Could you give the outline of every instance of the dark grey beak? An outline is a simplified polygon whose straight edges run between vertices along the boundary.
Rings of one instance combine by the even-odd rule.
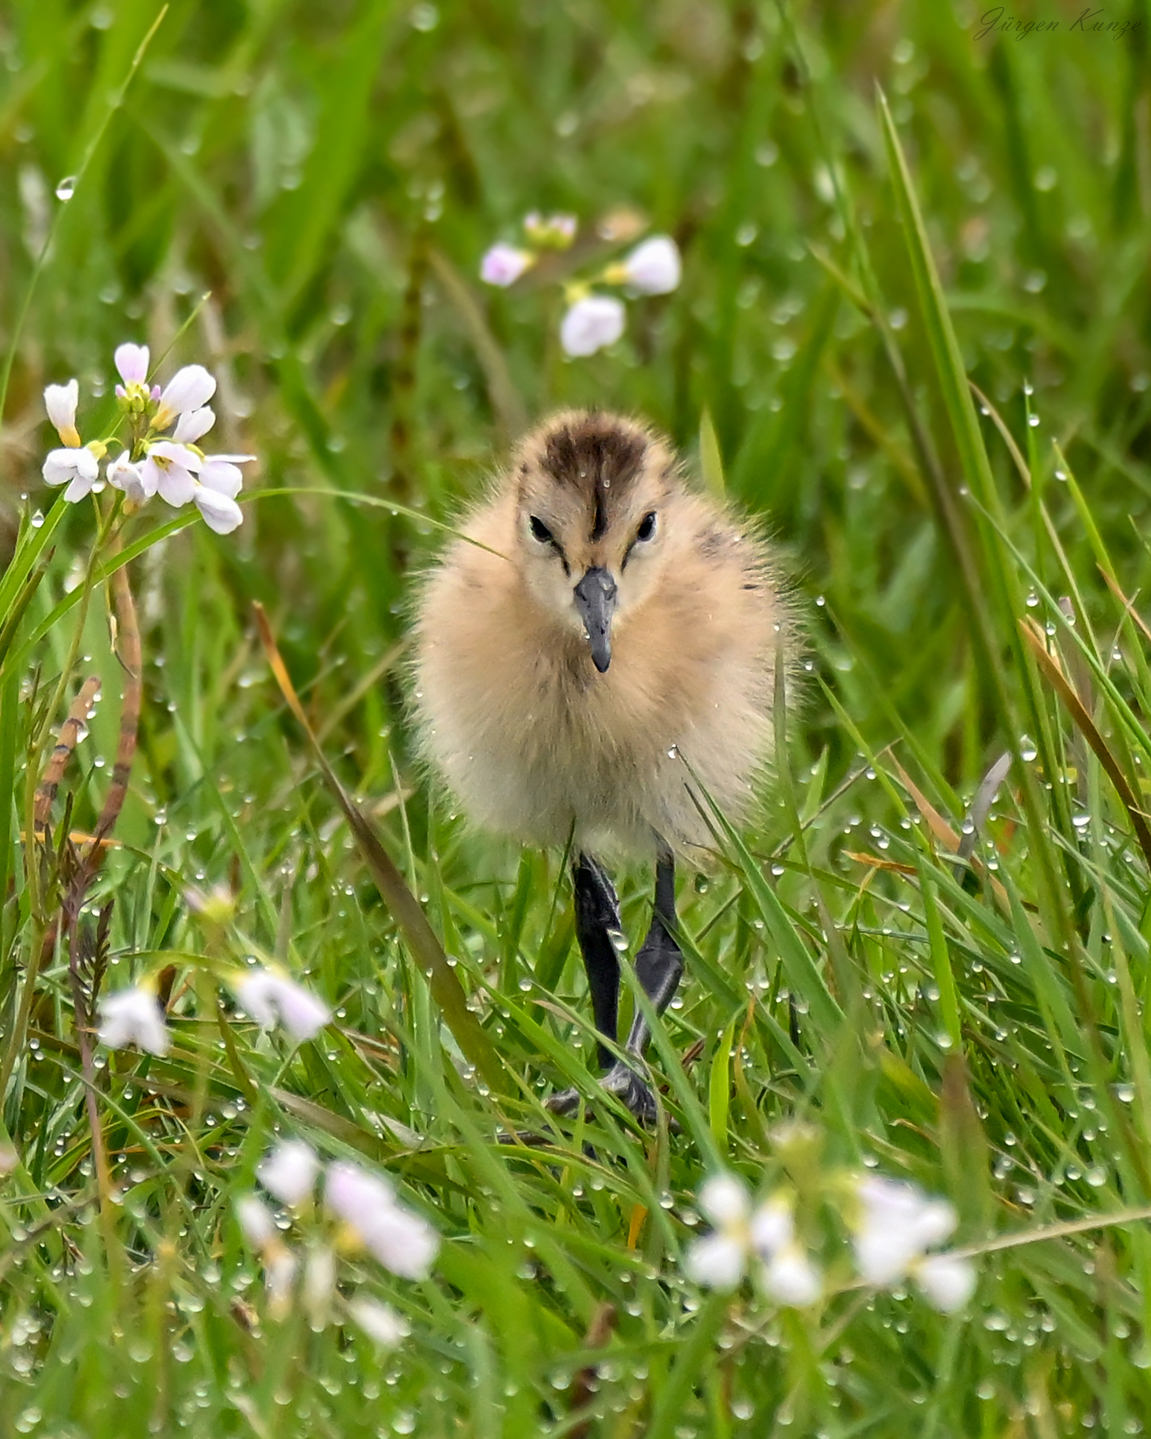
[[[589,569],[574,588],[575,604],[583,622],[590,645],[593,662],[600,673],[607,672],[611,658],[610,625],[615,606],[617,587],[609,572],[600,566]]]

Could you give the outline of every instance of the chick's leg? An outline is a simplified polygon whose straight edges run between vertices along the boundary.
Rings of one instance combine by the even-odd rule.
[[[617,1039],[620,978],[619,958],[612,937],[620,932],[618,900],[610,879],[598,862],[589,856],[580,854],[574,874],[576,933],[585,965],[597,1030],[614,1044]],[[601,1067],[608,1068],[613,1064],[613,1053],[601,1041],[598,1051]]]
[[[654,911],[649,932],[636,958],[636,970],[641,986],[658,1014],[662,1014],[674,996],[684,968],[682,952],[674,936],[677,926],[674,885],[674,861],[669,853],[663,853],[657,863]],[[648,1120],[654,1119],[656,1109],[654,1097],[649,1087],[628,1064],[618,1060],[602,1081],[605,1088],[616,1094],[637,1117]],[[641,1060],[652,1035],[643,1014],[637,1009],[626,1044],[627,1053]]]
[[[617,895],[608,875],[594,858],[581,853],[573,868],[576,934],[584,961],[597,1029],[614,1044],[618,1035],[618,1005],[620,981],[619,961],[613,938],[621,930]],[[571,1089],[554,1094],[547,1102],[547,1108],[558,1114],[575,1113],[580,1103],[579,1091]],[[602,1041],[597,1046],[601,1068],[607,1069],[614,1064],[614,1055]]]

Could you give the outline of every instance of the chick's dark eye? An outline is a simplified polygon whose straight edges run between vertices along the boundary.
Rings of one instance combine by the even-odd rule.
[[[654,536],[656,529],[656,512],[649,512],[642,521],[636,533],[636,538],[641,541],[645,541],[649,540]]]
[[[554,537],[551,532],[537,516],[531,516],[529,522],[531,532],[535,539],[541,543],[554,543]]]

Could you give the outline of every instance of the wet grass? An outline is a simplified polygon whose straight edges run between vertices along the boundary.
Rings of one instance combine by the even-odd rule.
[[[170,6],[127,79],[158,11],[136,0],[95,7],[13,0],[0,20],[0,339],[10,362],[0,435],[0,1066],[3,1133],[20,1162],[0,1184],[0,1412],[6,1429],[35,1434],[820,1435],[1137,1434],[1149,1409],[1151,1119],[1148,791],[1148,556],[1151,192],[1146,5],[1123,11],[1145,28],[1122,40],[1071,29],[1081,6],[1050,4],[1058,33],[976,38],[979,6],[651,4]],[[498,1133],[541,1128],[551,1087],[591,1084],[592,1037],[560,859],[479,838],[418,784],[401,704],[409,580],[520,423],[559,403],[601,403],[649,416],[774,528],[810,626],[806,675],[762,820],[705,880],[680,882],[690,978],[661,1028],[653,1061],[671,1123],[644,1134],[608,1107],[547,1150],[497,1144]],[[78,930],[92,935],[109,901],[107,989],[159,975],[175,1043],[165,1058],[99,1051],[86,1078],[65,941],[48,943],[68,880],[26,837],[47,745],[86,675],[101,676],[105,697],[65,772],[52,824],[90,834],[109,790],[122,684],[100,570],[84,603],[96,514],[44,490],[42,386],[75,374],[110,415],[111,350],[129,337],[221,376],[220,448],[259,453],[241,530],[226,539],[146,509],[124,534],[143,637],[143,709],[131,788]],[[824,1233],[828,1176],[867,1163],[952,1199],[981,1275],[971,1306],[946,1318],[915,1297],[853,1290],[827,1238],[836,1291],[809,1312],[778,1311],[751,1290],[708,1299],[681,1274],[700,1181],[722,1163],[765,1192],[789,1174],[813,1242]],[[340,1285],[395,1305],[413,1333],[389,1354],[350,1324],[273,1311],[233,1208],[276,1135],[384,1169],[444,1239],[432,1278],[413,1284],[349,1253]],[[563,362],[554,286],[485,291],[474,278],[481,252],[532,208],[572,210],[586,227],[625,204],[680,241],[686,274],[677,294],[630,304],[628,335],[610,354]],[[301,1047],[255,1030],[216,978],[252,956],[278,959],[334,1006],[335,1022]],[[394,871],[364,852],[272,675],[253,615],[259,601],[333,773],[373,818]],[[818,1158],[797,1168],[778,1126],[800,1119],[819,1136]],[[622,888],[625,929],[643,931],[648,879],[635,873]],[[446,965],[396,895],[415,892]],[[198,914],[186,894],[220,886],[228,905]],[[982,782],[1002,755],[1011,761],[999,790]],[[303,1216],[299,1243],[318,1245],[319,1219]],[[109,1167],[94,1157],[91,1094]]]

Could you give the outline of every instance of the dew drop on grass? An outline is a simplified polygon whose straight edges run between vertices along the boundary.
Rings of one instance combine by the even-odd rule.
[[[33,514],[30,522],[33,528],[41,528],[45,522],[45,516],[38,508]]]
[[[69,201],[72,197],[74,193],[77,177],[74,175],[69,175],[58,182],[55,190],[55,194],[58,199],[63,202]]]

